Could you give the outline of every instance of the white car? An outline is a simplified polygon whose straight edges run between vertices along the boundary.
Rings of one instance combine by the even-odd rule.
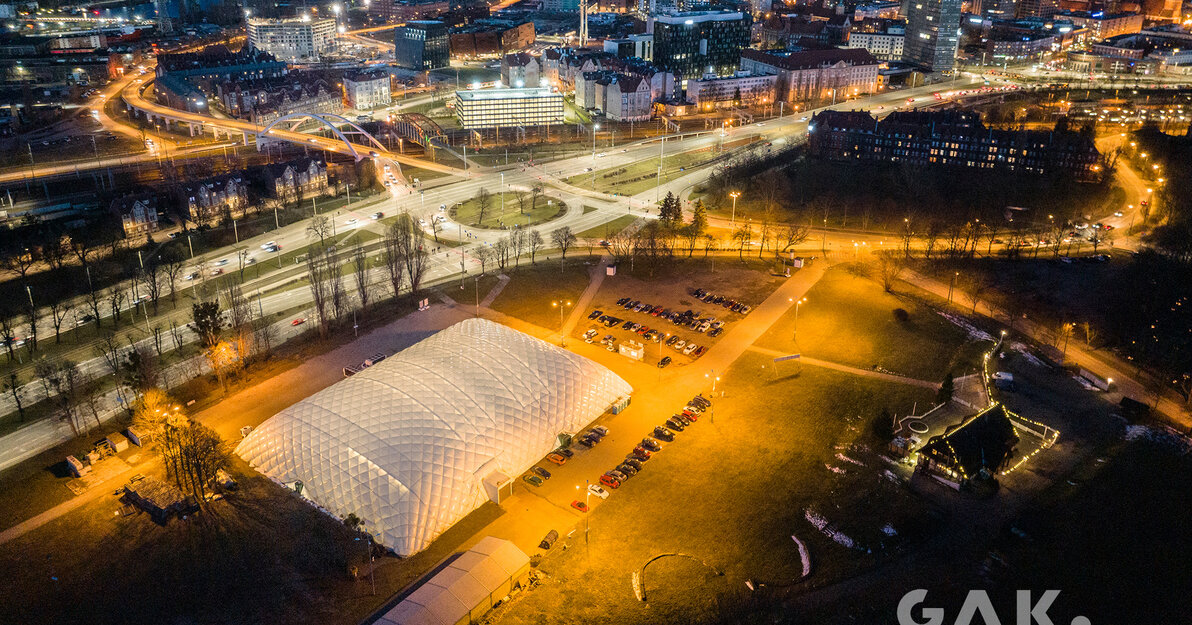
[[[215,264],[218,266],[224,266],[228,264],[229,260],[225,258],[220,260]]]
[[[605,157],[606,155],[606,153],[600,152],[602,153],[598,153],[597,156],[599,158]]]
[[[260,246],[261,249],[265,250],[269,248],[274,247],[277,245],[275,241],[270,241],[261,245]]]
[[[607,499],[610,493],[604,489],[600,486],[595,484],[590,484],[588,487],[588,491],[592,494],[602,499]]]
[[[354,225],[358,223],[358,219],[354,218],[353,218],[346,220],[345,225],[350,226]]]

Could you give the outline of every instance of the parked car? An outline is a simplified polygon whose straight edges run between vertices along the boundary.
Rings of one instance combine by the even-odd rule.
[[[650,451],[655,452],[661,450],[661,445],[656,441],[646,436],[642,441],[640,446]]]
[[[672,346],[676,351],[681,352],[687,344],[685,340],[680,339]]]
[[[669,432],[666,428],[660,426],[654,429],[654,436],[661,440],[669,442],[673,440],[674,434]],[[665,421],[665,426],[677,431],[684,431],[686,426],[682,422],[672,416]],[[668,432],[671,437],[669,440],[666,436],[660,434],[660,431]]]
[[[599,310],[595,310],[595,311],[591,313],[588,317],[589,320],[593,320],[599,318],[603,313]]]
[[[651,452],[647,450],[640,446],[638,446],[632,451],[631,456],[643,461],[647,460],[651,457]]]
[[[596,484],[590,484],[587,490],[592,494],[602,499],[607,499],[610,493]]]
[[[590,437],[585,437],[575,441],[579,444],[587,448],[590,448],[594,446],[596,442]]]
[[[567,448],[560,448],[555,452],[567,458],[573,457],[574,453],[573,451]]]
[[[680,414],[675,414],[670,418],[679,422],[684,426],[690,426],[693,422],[692,420],[687,418]]]
[[[665,345],[669,347],[674,345],[674,344],[680,340],[678,336],[672,336],[672,337],[668,339],[665,343]]]
[[[622,463],[615,469],[619,472],[629,477],[635,476],[638,472],[638,470],[624,463]]]
[[[531,470],[538,475],[544,479],[550,479],[551,473],[544,468],[538,466],[534,466]]]
[[[589,507],[584,501],[576,500],[571,503],[571,507],[581,512],[585,513],[589,511]]]
[[[668,366],[672,361],[672,357],[666,356],[661,359],[658,363],[658,368],[664,368]]]
[[[696,344],[690,343],[683,349],[682,353],[685,355],[690,355],[700,347]]]
[[[618,306],[622,306],[629,301],[630,301],[630,298],[625,297],[618,300],[617,299],[616,305]]]
[[[535,475],[523,475],[523,480],[527,483],[536,487],[542,486],[544,482],[541,478]]]
[[[658,427],[654,428],[652,436],[664,441],[669,442],[673,441],[675,437],[674,433],[659,425]],[[675,428],[680,430],[683,428]]]
[[[609,429],[606,427],[601,425],[597,425],[592,427],[590,431],[595,432],[602,437],[609,433]]]
[[[561,466],[567,462],[567,458],[557,453],[552,453],[547,455],[546,459],[550,462],[556,465]]]
[[[689,403],[692,405],[696,405],[706,409],[711,406],[711,401],[705,397],[701,395],[696,396],[691,399]]]
[[[606,474],[600,476],[600,483],[612,489],[616,489],[620,487],[621,482],[618,480]]]
[[[694,360],[700,357],[705,353],[707,348],[704,346],[699,346],[691,356]]]
[[[623,483],[628,479],[626,475],[615,469],[611,469],[604,474]]]

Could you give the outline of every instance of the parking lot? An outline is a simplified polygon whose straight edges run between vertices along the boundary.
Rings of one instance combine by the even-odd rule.
[[[647,302],[630,295],[622,296],[611,305],[599,306],[587,314],[587,328],[580,337],[587,343],[603,345],[607,351],[616,352],[664,368],[672,364],[685,364],[700,359],[730,324],[741,319],[752,310],[752,305],[705,288],[687,287],[687,298],[676,302],[665,302],[665,296]]]

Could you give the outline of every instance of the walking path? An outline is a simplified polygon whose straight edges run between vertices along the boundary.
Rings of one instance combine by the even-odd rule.
[[[114,475],[103,481],[93,485],[85,492],[18,524],[0,532],[0,546],[15,539],[113,491],[111,485],[123,483],[126,479],[141,469],[137,467],[131,467],[126,470]]]
[[[1154,409],[1185,428],[1192,427],[1192,417],[1185,406],[1162,395],[1158,396],[1127,372],[1131,369],[1137,370],[1137,366],[1127,363],[1107,352],[1093,353],[1072,341],[1067,347],[1065,361],[1079,366],[1107,380],[1112,380],[1120,394],[1152,405]],[[995,321],[1006,324],[1041,344],[1049,344],[1048,336],[1053,332],[1039,324],[1027,319],[1014,319],[1005,311],[995,307],[985,301],[977,301],[975,308],[976,312]],[[949,285],[910,271],[903,279],[910,284],[941,297],[947,297]],[[958,302],[962,295],[967,298],[967,294],[955,295]]]
[[[574,304],[570,313],[561,330],[562,336],[568,336],[580,322],[606,277],[606,269],[611,261],[611,257],[606,254],[601,257],[600,261],[591,271],[589,284]]]
[[[833,370],[869,378],[916,386],[933,390],[940,388],[938,383],[892,374],[863,369],[808,357],[804,355],[799,355],[798,361],[804,364]],[[753,345],[748,350],[776,357],[789,356],[789,353]]]

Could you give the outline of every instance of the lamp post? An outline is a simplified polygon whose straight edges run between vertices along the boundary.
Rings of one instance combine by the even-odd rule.
[[[716,372],[713,368],[708,374],[705,374],[705,378],[711,380],[712,384],[712,388],[711,393],[713,397],[715,396],[716,386],[720,379],[716,374]],[[711,402],[709,409],[710,422],[714,424],[714,410],[715,402]]]
[[[954,289],[955,281],[958,276],[958,272],[954,272],[954,274],[950,281],[948,293],[948,303],[950,304],[952,301],[953,293]]]
[[[572,306],[572,302],[568,301],[553,301],[551,305],[559,310],[560,322],[560,346],[565,347],[564,319],[563,315],[564,309]]]
[[[733,201],[732,208],[732,214],[731,225],[735,227],[735,211],[737,200],[741,195],[739,191],[733,191],[729,194]]]
[[[592,187],[594,188],[595,184],[596,162],[596,136],[600,126],[598,123],[594,123],[592,127],[592,160],[593,164],[592,169]]]
[[[794,320],[794,328],[792,336],[792,340],[795,340],[797,336],[797,328],[799,309],[800,305],[808,300],[804,297],[796,301],[795,302],[792,298],[788,298],[788,301],[794,301],[796,310]]]

